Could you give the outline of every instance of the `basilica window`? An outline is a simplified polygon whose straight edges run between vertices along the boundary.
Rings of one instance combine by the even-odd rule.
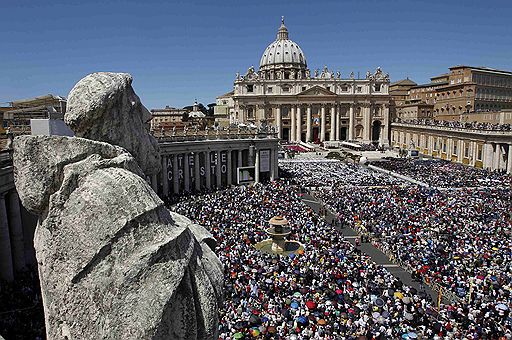
[[[357,92],[362,92],[362,86],[357,86]]]
[[[380,92],[381,90],[381,84],[375,84],[374,87],[376,92]]]
[[[344,86],[341,86],[341,91],[343,92],[347,92],[348,91],[348,87],[346,85],[342,85]]]
[[[282,88],[283,92],[289,92],[290,90],[290,88],[288,87],[284,87]]]
[[[254,90],[254,86],[252,85],[247,85],[247,91],[248,93],[252,93]]]
[[[331,90],[330,86],[327,86],[326,88],[329,92]]]
[[[268,87],[267,89],[268,93],[272,93],[273,92],[273,88],[272,87]]]
[[[254,109],[251,107],[247,109],[247,110],[248,119],[252,119],[256,118],[254,116]]]
[[[306,91],[306,86],[302,86],[302,91]]]

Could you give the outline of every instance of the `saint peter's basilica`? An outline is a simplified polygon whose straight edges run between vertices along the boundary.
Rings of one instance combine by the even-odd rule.
[[[251,66],[243,76],[237,73],[233,91],[218,98],[217,102],[219,113],[224,105],[227,120],[233,124],[259,125],[265,124],[277,129],[278,136],[285,141],[298,142],[351,141],[388,145],[389,119],[389,75],[382,72],[380,68],[373,72],[368,71],[363,79],[354,76],[354,71],[347,74],[331,70],[325,67],[311,71],[308,67],[306,56],[298,44],[290,39],[283,18],[275,39],[263,52],[258,71]]]

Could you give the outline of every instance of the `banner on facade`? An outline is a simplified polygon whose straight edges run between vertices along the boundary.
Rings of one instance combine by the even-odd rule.
[[[270,170],[270,150],[260,150],[260,172],[269,172]]]
[[[238,167],[237,170],[238,170],[237,177],[237,181],[239,185],[242,184],[248,184],[254,182],[255,174],[255,167],[251,166],[253,167]]]

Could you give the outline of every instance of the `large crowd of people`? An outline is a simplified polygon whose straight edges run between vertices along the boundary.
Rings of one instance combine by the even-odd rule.
[[[433,160],[403,159],[397,158],[397,159],[374,161],[371,164],[386,170],[394,172],[414,179],[433,187],[448,188],[487,187],[497,187],[510,188],[512,185],[512,176],[499,172],[493,172],[443,160]]]
[[[218,241],[216,251],[225,267],[225,303],[221,314],[220,339],[254,338],[275,339],[353,339],[364,337],[369,339],[414,338],[435,339],[448,338],[459,339],[494,338],[498,334],[506,334],[506,321],[496,319],[502,317],[494,302],[486,301],[487,305],[480,304],[478,309],[460,305],[443,305],[437,315],[435,303],[431,303],[426,293],[405,286],[385,269],[360,252],[344,239],[342,234],[304,204],[291,180],[285,179],[264,185],[260,184],[250,187],[241,187],[190,198],[175,205],[174,210],[189,217],[209,229]],[[287,257],[274,257],[257,251],[253,245],[267,237],[264,231],[273,215],[283,215],[291,222],[292,232],[290,238],[301,242],[305,248],[304,254]],[[482,286],[487,286],[490,279],[485,275]],[[475,301],[479,300],[475,281]],[[347,195],[351,196],[351,188],[345,187]],[[310,162],[309,166],[314,167],[319,163]],[[502,277],[495,277],[502,285]],[[506,241],[498,246],[505,247]],[[503,286],[496,286],[498,292]]]
[[[437,120],[433,119],[404,119],[396,118],[395,121],[397,123],[402,123],[418,125],[423,125],[445,127],[463,129],[485,130],[494,131],[512,131],[512,125],[508,123],[504,124],[483,122],[477,122],[473,121],[469,122],[457,121]]]
[[[292,173],[295,183],[306,186],[313,177],[315,181],[315,196],[336,212],[340,223],[373,237],[375,245],[391,256],[404,267],[430,284],[436,284],[455,297],[456,307],[465,311],[474,327],[485,325],[499,334],[510,333],[512,326],[510,311],[512,307],[512,262],[511,189],[504,184],[511,182],[509,177],[444,162],[420,162],[422,168],[414,168],[405,174],[413,178],[422,180],[430,184],[436,183],[446,189],[440,190],[435,188],[412,185],[395,185],[395,183],[366,186],[352,180],[358,176],[358,170],[364,177],[369,170],[354,165],[354,174],[341,181],[340,177],[346,164],[301,163]],[[375,173],[376,178],[381,177],[382,173]],[[441,176],[445,170],[448,178]]]
[[[291,161],[284,161],[280,162],[280,176],[293,179],[295,183],[307,188],[321,187],[326,186],[376,186],[399,185],[408,183],[383,173],[376,172],[372,170],[353,163],[346,163],[333,160],[327,160],[317,159],[307,161],[303,160]]]

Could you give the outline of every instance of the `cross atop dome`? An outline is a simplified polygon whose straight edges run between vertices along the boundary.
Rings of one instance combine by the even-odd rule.
[[[284,23],[284,16],[282,16],[281,21],[281,25],[278,31],[277,36],[277,40],[288,40],[288,31]]]

